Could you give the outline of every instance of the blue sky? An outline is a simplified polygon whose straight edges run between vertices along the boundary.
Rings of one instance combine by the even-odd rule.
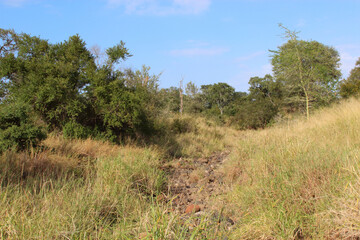
[[[151,67],[151,71],[156,74],[163,72],[159,82],[161,87],[178,86],[180,78],[184,78],[185,83],[191,81],[199,85],[220,82],[226,82],[240,91],[247,91],[250,77],[261,76],[271,72],[269,48],[274,50],[286,41],[281,36],[283,31],[277,26],[280,22],[292,30],[300,31],[299,35],[302,40],[314,40],[336,48],[341,56],[343,77],[347,77],[360,55],[360,0],[218,0],[21,0],[0,0],[0,28],[11,28],[18,32],[23,32],[42,37],[53,43],[64,41],[70,36],[78,33],[90,48],[96,44],[104,50],[122,41],[134,56],[122,63],[121,67],[139,68],[144,64]]]

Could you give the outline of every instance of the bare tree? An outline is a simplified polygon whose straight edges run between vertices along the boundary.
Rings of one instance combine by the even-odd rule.
[[[103,64],[104,62],[105,52],[100,49],[102,48],[98,45],[97,44],[93,45],[90,49],[90,51],[94,56],[95,58],[95,62],[97,66],[99,66]]]
[[[183,83],[184,77],[182,77],[180,81],[179,87],[180,101],[180,113],[182,116],[183,112]]]

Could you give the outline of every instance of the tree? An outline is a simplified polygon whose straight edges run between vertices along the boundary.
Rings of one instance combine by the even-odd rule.
[[[273,107],[278,107],[279,103],[281,99],[281,87],[279,83],[275,81],[275,80],[271,75],[267,74],[262,78],[258,77],[254,77],[250,78],[249,83],[250,87],[249,88],[249,98],[252,100],[264,100],[270,103]]]
[[[180,113],[182,116],[183,112],[183,93],[184,91],[183,86],[183,82],[184,78],[182,77],[179,84],[179,88],[180,104]]]
[[[86,111],[87,106],[85,96],[83,95],[84,89],[89,83],[89,79],[95,74],[96,67],[92,56],[85,46],[85,42],[77,35],[70,37],[69,40],[58,44],[50,44],[47,40],[43,40],[38,37],[33,37],[27,34],[19,34],[14,37],[15,44],[11,51],[7,51],[0,59],[0,65],[2,70],[0,74],[1,79],[7,83],[7,92],[13,101],[22,102],[30,105],[37,114],[41,116],[51,129],[62,127],[63,124],[69,119],[78,120]]]
[[[307,120],[309,117],[310,107],[315,106],[328,104],[331,100],[335,99],[337,86],[341,73],[339,69],[340,62],[339,53],[333,48],[320,43],[316,41],[308,41],[298,40],[297,33],[290,30],[280,25],[285,31],[285,37],[289,40],[275,51],[271,51],[273,54],[272,61],[274,77],[283,85],[284,101],[285,105],[294,109],[305,109]]]
[[[350,75],[347,79],[342,81],[340,85],[340,95],[345,98],[347,98],[351,96],[355,96],[360,94],[360,57],[356,63],[355,67],[351,70]]]
[[[122,42],[106,50],[106,55],[103,62],[96,64],[94,55],[86,48],[86,43],[77,35],[72,36],[66,41],[52,45],[46,40],[26,34],[17,34],[11,30],[0,30],[0,104],[2,109],[12,109],[7,106],[26,106],[26,113],[20,116],[33,116],[46,126],[48,130],[61,129],[66,136],[85,138],[91,136],[102,137],[115,141],[119,141],[120,137],[142,133],[149,130],[151,126],[152,111],[152,97],[157,91],[157,76],[150,76],[146,67],[139,71],[131,71],[125,72],[117,69],[117,64],[131,56]],[[18,128],[13,131],[8,130],[15,138],[17,133],[21,134],[22,128]],[[28,122],[24,119],[19,126],[29,126],[33,121]],[[10,121],[9,117],[3,121]],[[36,131],[30,134],[36,135]]]
[[[203,108],[200,94],[199,89],[192,81],[188,82],[185,88],[185,91],[186,95],[184,96],[184,100],[185,104],[184,111],[191,113],[198,113],[202,112]]]
[[[217,84],[209,85],[202,85],[201,88],[202,94],[207,108],[211,108],[215,106],[219,109],[221,115],[223,115],[224,109],[233,100],[235,92],[235,89],[229,85],[225,83],[215,83]]]
[[[175,87],[171,87],[169,88],[165,88],[160,90],[159,92],[159,96],[160,100],[161,108],[168,112],[179,112],[180,110],[180,103],[179,88]]]
[[[190,81],[190,82],[187,83],[185,90],[186,95],[190,98],[195,98],[198,93],[199,93],[199,89],[198,88],[194,83]]]
[[[281,101],[281,89],[279,85],[271,75],[268,74],[263,77],[254,77],[250,78],[249,82],[249,86],[248,93],[237,92],[235,95],[234,101],[232,102],[229,113],[230,117],[230,122],[237,127],[241,129],[253,129],[262,128],[269,124],[277,114],[279,110],[279,105]]]

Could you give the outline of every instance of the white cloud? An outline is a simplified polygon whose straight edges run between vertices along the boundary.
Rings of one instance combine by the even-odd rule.
[[[220,55],[228,51],[230,51],[226,48],[188,48],[186,49],[179,49],[170,51],[170,55],[175,56],[184,56],[188,57],[197,56],[211,56]]]
[[[125,8],[125,12],[129,14],[136,14],[143,15],[141,14],[160,15],[186,14],[198,14],[207,10],[211,4],[211,0],[151,0],[107,0],[109,7],[117,7],[121,6]]]

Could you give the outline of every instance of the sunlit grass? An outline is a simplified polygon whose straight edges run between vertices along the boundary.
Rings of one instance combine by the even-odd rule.
[[[347,184],[358,181],[358,177],[348,170],[359,167],[358,155],[360,144],[360,102],[356,100],[351,100],[315,113],[308,122],[302,119],[261,131],[247,131],[242,133],[239,139],[237,149],[233,151],[223,171],[228,174],[227,179],[233,190],[227,194],[227,199],[233,208],[230,208],[239,222],[236,230],[233,234],[234,239],[242,238],[247,239],[288,239],[305,237],[311,239],[318,239],[325,238],[340,232],[350,232],[345,225],[341,227],[337,226],[339,216],[330,213],[340,212],[339,206],[346,206],[338,202],[347,202],[348,195],[345,191]]]
[[[224,239],[319,239],[355,239],[360,237],[359,195],[360,191],[360,101],[353,99],[317,112],[308,121],[300,118],[259,131],[238,131],[225,127],[221,127],[206,119],[183,115],[179,120],[169,119],[176,123],[162,140],[163,145],[155,144],[144,147],[131,143],[121,146],[93,140],[70,140],[53,134],[45,140],[41,148],[19,153],[7,151],[0,158],[0,239]],[[214,208],[222,209],[224,214],[236,222],[230,231],[226,226],[218,225],[210,213],[199,216],[186,216],[174,212],[171,204],[157,200],[157,196],[162,193],[167,194],[166,174],[161,167],[174,157],[183,157],[189,160],[230,149],[231,153],[222,168],[224,175],[224,195],[212,198]],[[201,172],[195,169],[192,178],[201,178]]]

